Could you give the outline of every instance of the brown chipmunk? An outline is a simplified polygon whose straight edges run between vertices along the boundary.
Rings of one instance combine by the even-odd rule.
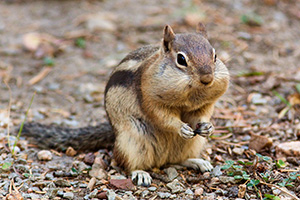
[[[105,91],[105,106],[110,124],[102,124],[96,127],[90,127],[78,129],[69,129],[30,123],[24,126],[24,133],[34,138],[39,146],[51,148],[65,148],[69,146],[79,150],[94,149],[106,147],[114,142],[114,158],[118,165],[131,173],[132,179],[137,181],[137,185],[151,185],[151,176],[145,170],[170,164],[179,164],[203,171],[210,171],[213,167],[209,162],[199,158],[205,144],[205,136],[210,135],[214,129],[210,121],[214,106],[219,97],[224,94],[228,87],[229,81],[229,74],[227,68],[217,57],[214,49],[208,41],[205,26],[199,23],[196,33],[175,34],[170,26],[165,26],[161,45],[151,45],[140,48],[128,54],[114,70],[107,84]]]

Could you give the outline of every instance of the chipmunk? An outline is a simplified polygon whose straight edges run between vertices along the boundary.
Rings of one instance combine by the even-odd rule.
[[[90,127],[78,129],[71,129],[28,123],[24,128],[25,135],[32,135],[41,147],[60,148],[70,146],[80,150],[101,148],[113,143],[113,155],[117,164],[131,174],[132,178],[139,185],[150,186],[152,179],[150,175],[146,170],[157,167],[158,168],[167,164],[178,164],[203,171],[209,171],[213,168],[210,162],[201,159],[200,155],[206,143],[205,135],[210,135],[214,129],[210,121],[214,109],[214,105],[220,96],[224,94],[228,87],[229,81],[229,73],[226,67],[217,57],[215,50],[208,41],[205,26],[199,23],[196,33],[189,33],[175,34],[170,26],[166,25],[163,31],[163,39],[159,45],[148,45],[131,52],[122,60],[112,73],[105,89],[105,107],[110,124],[103,124],[96,127]]]

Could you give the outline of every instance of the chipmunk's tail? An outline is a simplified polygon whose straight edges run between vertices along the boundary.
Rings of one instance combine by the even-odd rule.
[[[102,148],[112,148],[115,138],[111,125],[108,123],[103,123],[97,126],[91,126],[80,128],[66,128],[53,125],[45,125],[37,123],[25,123],[21,135],[27,137],[29,142],[36,145],[41,148],[54,149],[61,151],[65,151],[69,146],[73,148],[78,151],[85,151],[87,150],[94,151],[98,150]]]

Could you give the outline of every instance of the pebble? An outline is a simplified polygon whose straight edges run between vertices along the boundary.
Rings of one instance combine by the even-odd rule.
[[[107,199],[110,200],[115,200],[116,198],[116,193],[112,190],[107,190],[106,193]]]
[[[63,198],[70,199],[74,199],[74,194],[71,192],[67,192],[63,194]]]
[[[39,195],[34,193],[30,193],[29,195],[31,199],[32,200],[39,200],[40,198],[40,196]]]
[[[144,198],[150,193],[149,190],[144,190],[144,192],[143,190],[141,194],[142,198]]]
[[[98,191],[99,190],[95,189],[87,196],[90,198],[95,198],[97,195]]]
[[[194,193],[191,189],[187,189],[185,192],[185,194],[189,195],[193,195]]]
[[[233,178],[235,177],[221,176],[220,175],[219,180],[223,183],[233,183],[233,184],[237,181]]]
[[[48,150],[43,150],[39,151],[37,155],[39,160],[47,161],[52,160],[52,153]]]
[[[157,190],[157,188],[153,186],[152,186],[148,188],[148,190],[153,192]]]
[[[252,35],[246,32],[238,32],[238,37],[245,40],[251,40],[252,39]]]
[[[93,153],[89,153],[85,155],[83,161],[85,163],[91,165],[93,164],[95,159],[95,155]]]
[[[89,175],[92,177],[94,177],[98,179],[106,179],[107,177],[107,173],[104,169],[100,168],[101,167],[97,164],[95,164],[92,166],[92,170],[89,171]]]
[[[203,188],[199,188],[195,189],[194,195],[195,194],[197,196],[201,196],[203,194],[204,190]]]
[[[124,176],[122,175],[113,175],[112,174],[111,179],[120,179],[118,180],[124,179],[128,179]]]
[[[258,93],[254,93],[249,95],[253,95],[251,97],[251,102],[256,105],[262,105],[267,104],[267,100],[264,98],[263,98],[262,94]]]
[[[172,181],[178,176],[178,173],[176,169],[172,167],[170,167],[164,170],[165,172],[168,176],[169,180]]]
[[[244,153],[244,149],[236,147],[232,149],[232,152],[238,155],[242,155]]]
[[[172,193],[178,193],[184,191],[184,185],[181,183],[176,179],[175,180],[170,183],[169,183],[166,185],[168,189],[170,189]]]
[[[62,187],[67,187],[71,186],[70,182],[69,182],[66,180],[62,178],[61,178],[54,180],[55,185]]]
[[[171,195],[171,193],[167,192],[157,192],[157,194],[160,198],[164,199],[165,198],[169,198]]]
[[[51,199],[55,198],[57,194],[58,190],[58,188],[49,188],[46,194],[47,194],[47,196]]]
[[[113,22],[117,19],[116,15],[110,12],[98,12],[100,13],[91,14],[87,16],[87,20],[85,22],[86,28],[90,31],[100,31],[115,32],[117,29],[117,27],[115,23]]]
[[[62,197],[63,197],[64,193],[64,191],[62,190],[58,190],[57,192],[57,196]]]
[[[300,156],[300,141],[292,141],[288,142],[285,142],[277,145],[276,148],[276,154],[280,155],[281,154],[289,156],[293,156],[297,157]]]
[[[80,187],[78,188],[87,188],[88,184],[84,183],[80,183],[78,186]]]
[[[47,86],[49,90],[56,90],[60,89],[60,84],[58,83],[49,83]]]
[[[66,155],[69,156],[74,157],[77,153],[78,152],[71,147],[68,147],[66,151]]]
[[[212,177],[213,176],[217,177],[222,175],[223,174],[221,170],[222,166],[218,165],[213,169],[212,173]]]
[[[94,177],[92,177],[89,182],[87,186],[89,189],[90,190],[92,190],[96,182],[96,178]]]
[[[53,174],[52,173],[48,173],[45,175],[45,179],[48,180],[53,180],[54,178]]]
[[[212,177],[211,180],[210,185],[219,185],[220,183],[220,179],[217,177]]]

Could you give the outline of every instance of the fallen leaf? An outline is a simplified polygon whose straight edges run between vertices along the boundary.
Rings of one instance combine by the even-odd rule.
[[[272,139],[265,136],[253,134],[251,134],[251,138],[249,144],[249,149],[253,149],[257,152],[260,152],[262,149],[271,147],[273,143]]]

